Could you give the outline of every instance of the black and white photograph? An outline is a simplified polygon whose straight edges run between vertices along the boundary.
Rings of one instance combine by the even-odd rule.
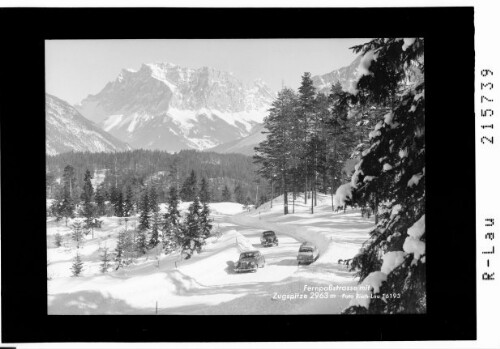
[[[496,348],[498,250],[496,242],[497,131],[495,110],[498,69],[495,48],[484,40],[494,13],[486,6],[440,7],[379,4],[374,7],[327,7],[318,3],[273,7],[273,1],[236,6],[226,3],[200,5],[141,3],[86,4],[78,0],[69,8],[52,0],[54,7],[0,7],[0,59],[1,183],[1,342],[15,346],[131,348],[188,347],[353,347],[394,348],[408,346]]]
[[[426,269],[438,267],[426,260],[426,204],[425,69],[423,37],[366,37],[358,38],[301,38],[45,40],[45,99],[47,315],[263,315],[338,314],[354,317],[367,314],[427,314]]]

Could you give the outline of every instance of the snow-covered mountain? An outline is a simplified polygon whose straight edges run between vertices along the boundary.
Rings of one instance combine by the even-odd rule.
[[[76,108],[87,118],[95,122],[109,133],[136,148],[157,149],[173,152],[183,149],[195,149],[202,150],[242,138],[249,135],[254,125],[262,122],[274,97],[273,93],[262,80],[256,80],[249,86],[244,84],[232,74],[206,67],[195,69],[186,68],[170,63],[142,64],[138,71],[123,69],[114,82],[110,82],[97,94],[88,96]]]
[[[107,152],[119,151],[131,149],[128,145],[117,139],[104,131],[92,122],[84,118],[76,109],[66,102],[49,94],[46,94],[46,153],[50,155],[54,155],[65,152],[72,151]]]
[[[358,75],[358,68],[361,61],[361,54],[349,65],[330,72],[326,74],[321,75],[317,75],[312,77],[313,83],[316,88],[318,92],[329,93],[331,86],[339,81],[342,86],[343,90],[349,90],[352,81],[356,79]]]

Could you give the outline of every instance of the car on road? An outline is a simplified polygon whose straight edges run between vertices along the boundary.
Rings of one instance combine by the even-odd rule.
[[[278,246],[278,239],[274,231],[264,231],[260,239],[261,243],[263,247],[276,246]]]
[[[264,267],[265,263],[265,259],[261,252],[257,250],[247,251],[241,253],[238,261],[235,266],[234,270],[237,272],[256,272],[258,267]]]
[[[300,247],[297,258],[298,264],[310,264],[317,260],[319,256],[319,252],[316,246],[309,242],[303,242]]]

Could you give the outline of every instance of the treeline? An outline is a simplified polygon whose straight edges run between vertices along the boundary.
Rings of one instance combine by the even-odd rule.
[[[204,178],[209,182],[212,202],[227,201],[234,201],[242,203],[254,203],[267,200],[268,184],[263,178],[256,174],[256,165],[252,163],[252,158],[241,154],[223,154],[185,150],[172,154],[162,151],[140,150],[134,150],[125,152],[107,153],[72,152],[47,157],[46,163],[47,193],[47,198],[54,198],[61,185],[64,168],[68,165],[72,167],[75,180],[72,190],[77,197],[81,192],[85,171],[89,170],[92,175],[103,177],[100,189],[105,195],[111,196],[114,189],[125,194],[130,186],[135,203],[139,200],[138,194],[147,186],[152,186],[156,188],[159,202],[165,202],[168,198],[168,188],[174,186],[180,192],[186,179],[194,172],[198,178]],[[188,198],[181,195],[181,199],[185,201],[191,201],[192,197]]]

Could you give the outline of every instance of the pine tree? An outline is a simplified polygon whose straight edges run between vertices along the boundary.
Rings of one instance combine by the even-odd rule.
[[[182,188],[180,192],[180,196],[183,201],[193,201],[195,197],[197,194],[197,180],[196,173],[192,170],[190,175],[185,181],[182,186]]]
[[[78,252],[77,252],[75,257],[71,268],[72,274],[74,277],[78,277],[81,273],[83,270],[83,262]]]
[[[62,246],[63,238],[61,234],[57,233],[55,235],[55,245],[56,247],[60,247]]]
[[[301,126],[296,123],[298,106],[297,97],[291,89],[284,88],[273,103],[269,114],[266,118],[264,123],[267,130],[267,138],[255,149],[256,153],[254,157],[255,162],[261,165],[259,172],[262,176],[270,181],[273,188],[276,183],[280,185],[284,195],[284,214],[288,214],[288,193],[291,182],[290,177],[292,177],[301,154],[296,152],[297,146],[302,141],[303,135],[296,130]],[[245,196],[240,187],[237,194],[237,187],[235,190],[236,201],[244,204]]]
[[[232,198],[232,195],[230,190],[227,185],[225,185],[222,192],[222,201],[225,202],[230,202]]]
[[[181,226],[181,241],[181,245],[183,254],[185,259],[189,259],[196,252],[200,253],[203,246],[205,244],[204,237],[200,228],[200,205],[199,198],[195,197],[194,202],[190,205],[189,210],[184,222]]]
[[[101,273],[105,273],[107,272],[110,265],[109,264],[110,260],[107,247],[106,246],[103,250],[103,254],[101,256],[101,260],[100,269]]]
[[[305,196],[304,194],[305,203],[307,203],[307,197],[308,183],[310,188],[313,189],[309,181],[311,174],[311,164],[309,143],[310,140],[315,109],[315,90],[310,72],[305,72],[302,78],[301,85],[299,88],[299,110],[298,114],[300,127],[300,138],[301,142],[295,145],[301,149],[301,157],[304,161],[303,168],[303,176],[305,183],[304,188]]]
[[[169,190],[168,203],[168,211],[164,215],[164,224],[162,230],[162,239],[163,247],[166,253],[169,253],[175,250],[180,244],[180,213],[178,209],[179,201],[177,191],[175,186],[171,186]]]
[[[389,109],[379,117],[379,121],[369,136],[371,145],[363,154],[352,177],[352,183],[355,189],[355,200],[361,205],[372,199],[375,192],[380,206],[375,214],[379,216],[379,221],[361,252],[353,258],[352,266],[358,270],[358,274],[362,283],[378,286],[373,292],[384,294],[401,294],[400,298],[374,299],[370,301],[368,308],[354,303],[344,313],[422,313],[426,311],[425,225],[425,105],[424,84],[418,77],[423,75],[423,55],[424,39],[375,39],[366,44],[354,47],[355,53],[362,52],[366,74],[361,76],[353,91],[354,97],[360,105],[377,104],[380,112],[384,108]],[[420,70],[420,74],[412,74],[411,69]],[[364,96],[363,100],[358,95]]]

